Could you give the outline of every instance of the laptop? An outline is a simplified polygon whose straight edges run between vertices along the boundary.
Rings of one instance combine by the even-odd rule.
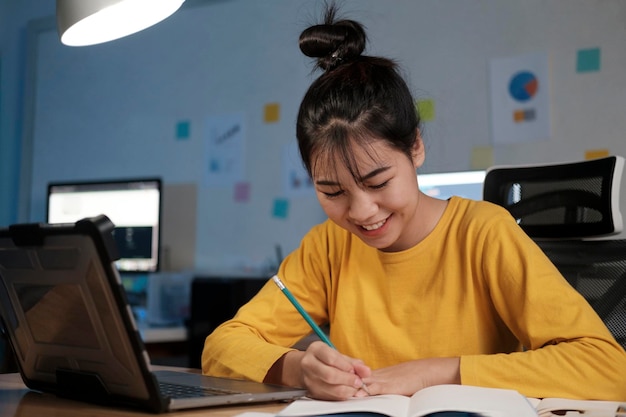
[[[112,233],[114,226],[108,217],[102,215],[69,224],[16,224],[0,230],[0,329],[8,335],[23,381],[30,389],[88,402],[136,408],[157,413],[194,408],[236,404],[292,400],[305,395],[306,390],[241,380],[211,377],[197,373],[150,369],[150,361],[136,324],[114,263],[117,258],[117,250]]]

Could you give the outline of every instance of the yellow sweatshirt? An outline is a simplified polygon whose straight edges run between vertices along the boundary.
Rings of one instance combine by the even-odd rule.
[[[330,324],[330,339],[340,352],[362,360],[373,369],[419,358],[459,356],[462,384],[515,389],[529,397],[559,397],[626,401],[626,354],[591,307],[566,281],[541,250],[521,229],[505,209],[490,203],[453,197],[435,229],[419,244],[403,252],[387,253],[368,246],[359,239],[330,221],[314,227],[303,239],[299,248],[289,255],[281,265],[278,275],[316,322]],[[206,340],[202,358],[203,372],[211,375],[246,378],[261,382],[275,361],[312,330],[271,280],[232,320],[218,327]]]

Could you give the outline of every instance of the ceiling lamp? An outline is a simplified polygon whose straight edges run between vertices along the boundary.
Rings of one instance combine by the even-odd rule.
[[[56,0],[56,6],[57,26],[61,42],[66,45],[73,46],[83,46],[97,44],[120,38],[143,30],[165,19],[179,9],[184,0]]]

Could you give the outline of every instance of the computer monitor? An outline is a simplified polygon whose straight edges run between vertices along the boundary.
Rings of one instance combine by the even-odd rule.
[[[483,200],[483,184],[486,172],[485,170],[476,170],[474,171],[466,171],[450,172],[417,174],[419,187],[422,192],[436,198],[447,199],[454,195],[475,200]]]
[[[115,263],[120,272],[137,273],[157,272],[160,268],[160,242],[162,191],[162,184],[160,178],[139,178],[122,180],[49,183],[47,197],[47,223],[72,223],[83,218],[104,214],[109,217],[115,226],[113,234],[119,250],[120,259]]]

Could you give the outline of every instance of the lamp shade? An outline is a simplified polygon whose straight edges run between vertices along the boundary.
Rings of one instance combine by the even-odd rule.
[[[56,0],[57,27],[61,41],[64,45],[75,46],[81,46],[97,44],[113,40],[135,33],[151,26],[163,20],[179,9],[184,0]]]

